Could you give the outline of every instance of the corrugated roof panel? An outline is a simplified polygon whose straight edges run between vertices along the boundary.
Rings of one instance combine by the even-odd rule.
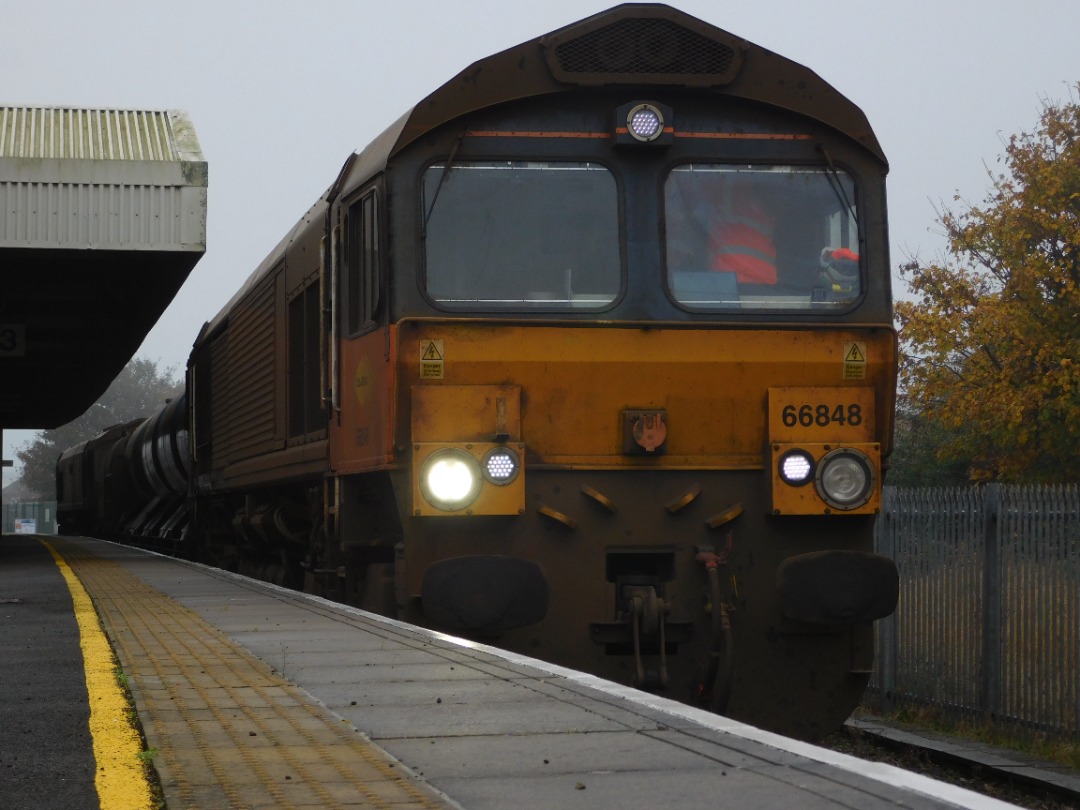
[[[17,246],[144,250],[205,250],[205,190],[171,186],[99,185],[37,183],[6,183],[0,180],[0,259],[4,248]]]
[[[192,130],[183,113],[176,111],[153,111],[2,106],[0,110],[0,158],[162,161],[201,160],[197,144],[191,144]]]

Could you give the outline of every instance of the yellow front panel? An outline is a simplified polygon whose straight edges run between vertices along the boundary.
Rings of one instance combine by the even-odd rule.
[[[776,515],[877,514],[880,510],[881,496],[880,445],[859,443],[826,444],[804,443],[774,443],[771,447],[772,512]],[[815,469],[819,467],[824,457],[831,451],[838,449],[853,449],[865,456],[871,468],[872,478],[868,500],[856,508],[841,509],[830,505],[821,495],[814,476],[800,486],[794,486],[784,482],[779,473],[780,460],[789,450],[804,450],[813,460]]]
[[[538,326],[499,325],[474,321],[405,321],[399,326],[398,390],[413,389],[413,408],[417,391],[444,387],[509,384],[520,387],[520,428],[529,463],[587,467],[666,467],[740,469],[762,469],[766,464],[769,435],[768,392],[770,388],[814,388],[856,392],[836,403],[865,405],[867,413],[892,413],[892,381],[896,361],[894,333],[889,328],[807,329],[759,329],[643,328],[552,325]],[[667,433],[663,455],[624,453],[624,411],[628,410],[663,410]],[[859,437],[883,443],[891,427],[881,419],[865,420]],[[423,427],[424,440],[451,441],[459,437]],[[494,411],[487,411],[476,426],[480,432],[494,431]],[[412,419],[413,429],[446,420],[435,411],[430,418]],[[858,367],[853,367],[851,345],[859,345]]]

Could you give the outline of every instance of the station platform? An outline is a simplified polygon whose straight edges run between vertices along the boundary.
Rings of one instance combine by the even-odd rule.
[[[408,807],[493,808],[624,808],[628,806],[858,808],[1000,808],[1012,806],[965,789],[786,738],[620,685],[214,569],[96,540],[8,535],[0,539],[0,612],[4,657],[0,672],[0,808],[110,807],[96,795],[102,767],[96,735],[85,732],[92,697],[83,674],[84,646],[62,568],[69,567],[91,598],[130,690],[168,808]]]

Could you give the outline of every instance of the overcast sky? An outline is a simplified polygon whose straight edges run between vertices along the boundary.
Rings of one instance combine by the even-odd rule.
[[[165,3],[154,0],[1,0],[0,104],[185,110],[190,114],[209,165],[208,248],[183,288],[138,354],[181,371],[200,326],[220,309],[259,262],[333,180],[349,153],[364,146],[417,101],[474,61],[615,5],[614,0],[302,0],[193,0]],[[753,0],[676,0],[671,5],[811,68],[864,110],[890,162],[889,191],[892,267],[912,258],[940,257],[944,246],[935,224],[935,206],[958,194],[971,203],[983,202],[1008,135],[1034,129],[1044,101],[1065,101],[1080,78],[1080,3],[1073,0]],[[4,458],[34,435],[23,430],[4,433]],[[904,289],[893,273],[896,295]]]

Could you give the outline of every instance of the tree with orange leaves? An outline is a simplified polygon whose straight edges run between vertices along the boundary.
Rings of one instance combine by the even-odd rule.
[[[902,347],[902,382],[910,402],[946,430],[937,454],[941,461],[969,459],[971,480],[1032,483],[1080,481],[1080,104],[1072,101],[1056,105],[1045,102],[1036,132],[1011,136],[1001,159],[1007,171],[992,178],[993,188],[982,207],[974,206],[958,214],[945,208],[938,216],[948,238],[947,260],[939,264],[913,261],[900,268],[916,300],[896,303]]]

